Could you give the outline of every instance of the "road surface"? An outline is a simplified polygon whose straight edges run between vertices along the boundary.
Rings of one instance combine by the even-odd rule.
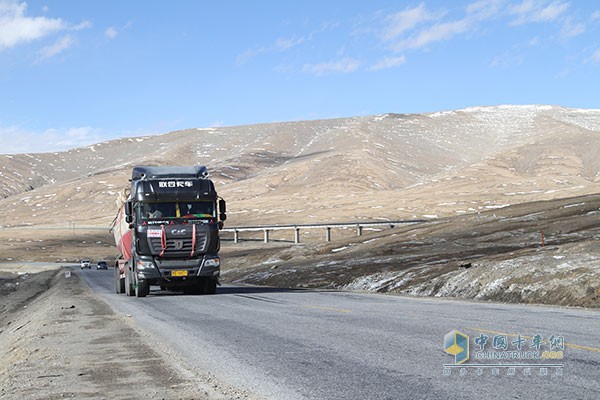
[[[600,311],[592,310],[475,302],[316,290],[287,290],[274,288],[226,286],[218,288],[215,296],[188,296],[173,292],[152,291],[147,298],[131,298],[113,293],[112,271],[80,271],[87,284],[118,313],[130,314],[140,328],[150,333],[193,367],[211,373],[223,381],[270,399],[600,399]],[[519,334],[524,340],[522,352],[535,350],[534,337],[542,334],[542,351],[551,349],[547,340],[564,338],[564,359],[543,361],[544,367],[538,367],[540,361],[518,360],[481,361],[475,358],[482,338],[489,338],[484,348],[488,354],[507,353],[493,348],[493,338],[506,336],[510,350],[515,351]],[[454,357],[444,351],[444,337],[454,329],[470,337],[470,360],[457,366]],[[561,344],[559,339],[551,350],[560,351]],[[476,366],[483,363],[496,363],[498,367]],[[530,368],[521,364],[536,364]],[[508,363],[520,366],[507,367]]]

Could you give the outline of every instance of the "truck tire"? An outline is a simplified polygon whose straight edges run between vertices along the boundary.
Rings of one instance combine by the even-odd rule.
[[[121,294],[125,292],[125,284],[124,280],[120,276],[120,270],[118,265],[116,265],[114,271],[114,275],[115,291],[117,294]]]
[[[138,297],[146,297],[149,293],[149,285],[147,281],[145,280],[138,280],[136,285],[135,286],[135,296]]]
[[[208,294],[211,295],[216,293],[217,281],[216,279],[209,278],[205,278],[202,282],[202,290],[204,294]]]
[[[131,281],[131,273],[127,265],[125,268],[125,294],[128,296],[134,296],[135,292],[134,291],[133,285]]]

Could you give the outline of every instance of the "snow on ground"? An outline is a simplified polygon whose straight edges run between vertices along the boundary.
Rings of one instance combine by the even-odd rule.
[[[535,254],[502,261],[479,261],[450,272],[432,276],[435,267],[429,266],[412,268],[397,272],[381,273],[360,277],[342,288],[350,290],[396,292],[419,296],[454,297],[485,300],[530,302],[534,303],[569,304],[586,303],[588,297],[594,298],[597,305],[598,289],[600,285],[600,250],[592,248],[597,247],[594,242],[585,247],[575,246],[557,250],[541,249]]]

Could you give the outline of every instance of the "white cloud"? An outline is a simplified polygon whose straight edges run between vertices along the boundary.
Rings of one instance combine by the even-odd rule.
[[[27,7],[27,3],[10,0],[0,0],[0,51],[47,37],[62,31],[78,31],[90,28],[93,24],[89,21],[84,21],[75,25],[71,25],[58,18],[34,17],[26,16]],[[58,53],[69,47],[72,43],[73,38],[64,37],[53,45],[48,46],[41,51],[42,57],[46,58]],[[43,12],[47,12],[47,8],[43,8]]]
[[[549,22],[553,21],[566,12],[570,5],[569,3],[556,0],[549,2],[545,0],[523,0],[521,3],[513,5],[508,8],[508,14],[513,16],[516,18],[512,24],[519,25],[532,22]]]
[[[277,38],[273,44],[269,46],[265,46],[247,50],[240,54],[236,59],[236,65],[238,66],[243,65],[247,63],[252,59],[262,54],[273,52],[281,52],[286,51],[292,48],[300,45],[306,41],[306,37],[296,37],[294,36],[290,38]]]
[[[336,61],[314,64],[305,64],[303,67],[303,72],[311,73],[317,76],[320,76],[332,73],[350,73],[356,71],[360,65],[358,61],[352,58],[348,57]]]
[[[116,38],[118,34],[118,33],[117,29],[113,27],[110,27],[106,29],[104,33],[107,38],[112,39]]]
[[[570,5],[569,3],[555,1],[550,4],[538,12],[536,18],[537,21],[552,21],[556,19],[568,9]]]
[[[499,13],[502,9],[506,2],[506,0],[480,0],[469,4],[466,9],[468,15],[481,20],[489,18]]]
[[[68,27],[69,30],[78,31],[90,28],[94,25],[89,21],[85,20],[80,23],[79,24]]]
[[[104,34],[108,39],[114,39],[120,34],[131,29],[133,25],[132,21],[128,21],[127,23],[120,27],[111,26],[105,29]]]
[[[17,126],[12,126],[4,127],[0,126],[0,150],[2,154],[40,153],[45,152],[62,151],[93,144],[103,141],[102,134],[100,130],[89,127],[84,127],[72,128],[64,130],[58,129],[48,129],[42,132],[33,132]]]
[[[235,64],[239,66],[243,65],[247,63],[252,59],[262,54],[267,52],[267,48],[265,47],[260,47],[262,48],[249,49],[245,51],[237,56]]]
[[[592,54],[591,58],[591,62],[596,64],[600,64],[600,49],[598,49]]]
[[[536,36],[527,41],[527,45],[535,47],[540,46],[542,43],[541,38],[540,40],[539,36]]]
[[[339,27],[341,23],[335,22],[324,22],[316,29],[302,36],[280,37],[275,40],[273,44],[266,46],[262,46],[249,49],[243,52],[236,57],[235,65],[239,66],[244,65],[252,59],[258,56],[269,53],[278,52],[283,52],[299,46],[314,39],[316,36],[335,29]]]
[[[370,68],[371,71],[375,71],[392,68],[400,66],[406,63],[406,57],[403,55],[396,57],[385,57]]]
[[[585,24],[581,23],[574,23],[570,17],[567,17],[561,29],[560,34],[561,38],[566,39],[581,35],[585,32]]]
[[[0,0],[0,51],[23,43],[27,43],[65,29],[67,28],[67,24],[60,19],[54,19],[42,17],[27,17],[25,14],[28,4],[9,1]]]
[[[31,149],[31,143],[28,137],[30,138],[30,134],[14,126],[7,127],[0,127],[0,153],[5,154],[15,154],[24,153]]]
[[[516,53],[513,51],[506,51],[501,55],[496,55],[490,63],[490,67],[497,68],[509,68],[517,66],[522,65],[524,61],[524,56],[520,53]]]
[[[449,40],[457,35],[470,32],[477,28],[481,22],[500,14],[507,0],[479,0],[466,5],[464,18],[447,21],[442,21],[446,13],[442,11],[427,11],[423,2],[415,8],[410,8],[386,18],[387,26],[382,37],[384,41],[391,42],[390,48],[396,52],[408,49],[418,49],[435,42]]]
[[[297,38],[293,37],[291,38],[278,38],[275,42],[274,46],[272,48],[279,51],[284,51],[297,46],[301,44],[305,41],[304,37]]]
[[[596,20],[600,20],[600,10],[597,11],[596,11],[591,15],[591,19],[594,21]]]
[[[419,32],[419,33],[396,43],[392,48],[395,51],[400,51],[406,49],[416,49],[421,48],[433,42],[448,40],[458,34],[465,33],[471,29],[471,24],[466,18],[461,20],[441,23],[432,26]]]
[[[38,61],[42,61],[51,58],[64,51],[71,47],[75,43],[75,39],[69,35],[65,35],[57,40],[52,44],[41,49],[39,56]]]
[[[553,22],[557,21],[561,24],[560,38],[567,39],[583,34],[586,29],[585,24],[575,21],[566,14],[570,6],[569,2],[561,0],[520,0],[514,3],[507,0],[476,0],[466,5],[463,16],[452,20],[446,18],[447,13],[437,10],[428,10],[423,2],[415,7],[407,9],[384,18],[385,27],[381,37],[390,50],[397,53],[409,49],[422,49],[434,43],[451,40],[458,36],[472,33],[483,27],[487,21],[497,18],[509,18],[509,24],[514,25],[536,22]],[[502,56],[490,63],[494,66],[507,65]],[[514,61],[508,63],[514,65]]]
[[[386,41],[394,39],[402,35],[406,32],[427,21],[439,19],[442,15],[435,15],[427,10],[424,3],[420,3],[419,5],[413,8],[408,8],[400,12],[390,15],[386,18],[387,26],[384,30],[382,37]]]

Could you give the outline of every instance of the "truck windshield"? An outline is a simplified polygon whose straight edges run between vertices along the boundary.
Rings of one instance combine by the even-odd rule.
[[[215,212],[214,203],[210,201],[192,201],[188,202],[158,202],[142,203],[140,208],[141,214],[141,218],[145,220],[154,219],[187,218],[211,218],[215,216]]]

